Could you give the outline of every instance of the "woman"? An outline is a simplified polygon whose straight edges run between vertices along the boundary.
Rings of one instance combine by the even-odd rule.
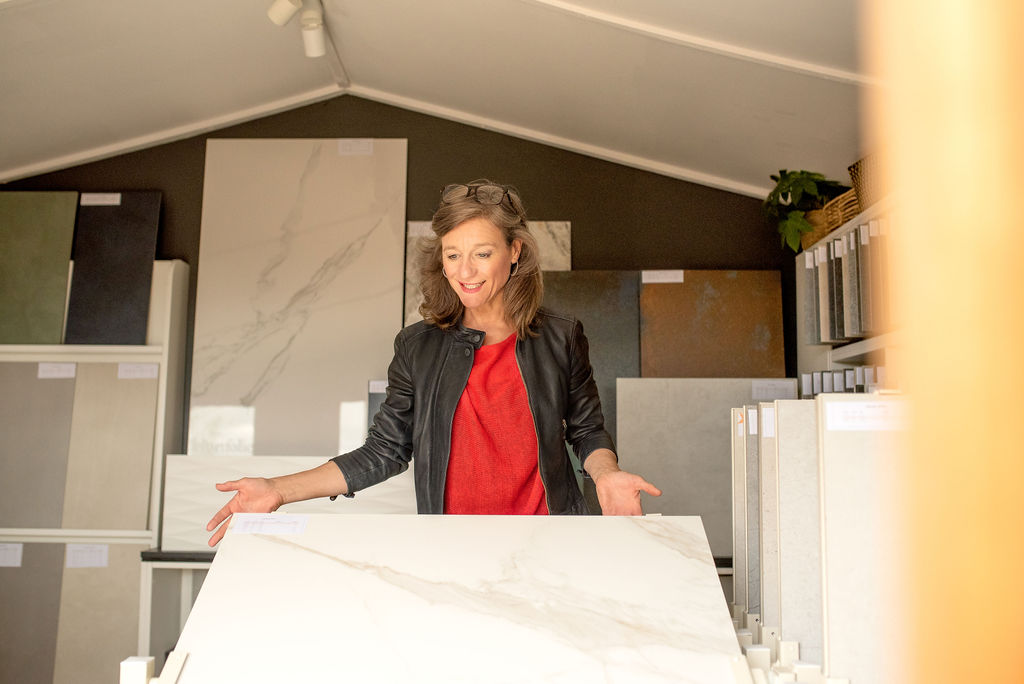
[[[404,328],[395,339],[395,354],[389,368],[387,395],[363,446],[311,470],[276,478],[246,478],[216,485],[219,490],[236,494],[208,523],[211,547],[221,539],[227,527],[221,524],[235,512],[271,512],[286,503],[325,496],[349,495],[404,471],[415,455],[415,489],[419,513],[582,514],[587,512],[564,444],[568,440],[595,486],[604,515],[641,515],[640,491],[656,496],[661,492],[642,478],[619,469],[610,436],[605,431],[599,399],[588,358],[588,344],[579,321],[540,309],[543,291],[536,244],[528,229],[525,212],[514,188],[479,180],[470,184],[446,186],[432,224],[435,237],[423,241],[420,257],[423,321]]]

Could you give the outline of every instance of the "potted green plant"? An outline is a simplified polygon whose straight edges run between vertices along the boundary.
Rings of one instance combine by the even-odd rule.
[[[769,176],[776,184],[763,202],[763,208],[768,218],[777,225],[783,246],[787,245],[795,252],[799,251],[802,236],[824,226],[825,222],[821,209],[830,200],[850,189],[836,181],[827,179],[823,174],[802,170],[793,172],[782,168],[778,174]]]

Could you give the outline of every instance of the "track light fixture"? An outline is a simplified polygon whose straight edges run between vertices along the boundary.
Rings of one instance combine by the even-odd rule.
[[[312,58],[325,56],[326,50],[324,30],[323,7],[320,0],[275,0],[268,9],[267,14],[271,21],[280,27],[288,23],[301,8],[300,20],[304,49],[306,56]]]

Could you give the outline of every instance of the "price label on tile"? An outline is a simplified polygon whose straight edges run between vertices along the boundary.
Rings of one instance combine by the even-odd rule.
[[[68,543],[66,549],[65,564],[67,568],[98,568],[109,567],[109,545],[103,544],[86,544]]]
[[[305,515],[283,514],[237,514],[232,517],[230,531],[236,534],[292,535],[299,535],[304,534],[309,517]]]
[[[654,283],[684,283],[684,270],[646,270],[641,272],[641,282],[645,284]]]
[[[23,549],[23,544],[19,543],[0,543],[0,567],[21,567],[22,563]]]
[[[738,411],[736,415],[737,415],[737,423],[736,421],[737,435],[738,437],[742,437],[744,434],[744,416],[742,411]]]
[[[118,363],[118,379],[156,379],[158,376],[158,364],[152,363]]]
[[[82,193],[80,196],[80,206],[121,206],[121,193]]]
[[[775,438],[775,407],[763,407],[761,410],[761,427],[763,436],[767,438]]]
[[[906,402],[899,400],[887,401],[830,402],[827,406],[826,419],[826,429],[832,431],[898,431],[906,428]]]
[[[373,154],[373,139],[354,139],[342,139],[338,140],[338,152],[340,156],[368,156]]]
[[[60,363],[40,362],[38,365],[37,375],[38,379],[63,379],[76,377],[76,363]]]
[[[757,408],[749,408],[747,411],[747,418],[748,434],[753,435],[757,435],[758,433]]]

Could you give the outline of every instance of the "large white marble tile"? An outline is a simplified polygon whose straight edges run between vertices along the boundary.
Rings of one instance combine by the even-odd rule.
[[[796,397],[795,379],[706,378],[618,378],[617,383],[617,446],[621,467],[640,474],[663,490],[662,497],[645,497],[643,504],[646,512],[673,515],[700,515],[703,520],[714,556],[729,557],[733,551],[731,493],[732,489],[732,464],[730,434],[730,412],[733,407],[778,397]],[[757,508],[752,512],[756,523]]]
[[[220,492],[213,486],[218,482],[235,480],[245,476],[258,477],[273,477],[321,466],[326,460],[318,457],[224,456],[212,457],[173,454],[166,457],[161,547],[164,551],[209,550],[207,542],[210,536],[205,527],[210,518],[231,498],[232,494]],[[407,471],[384,482],[359,492],[353,498],[339,497],[333,502],[326,498],[290,504],[282,508],[280,512],[297,513],[367,514],[414,514],[416,509],[413,475],[414,469],[412,465]]]
[[[197,292],[191,391],[191,409],[201,411],[214,407],[251,408],[251,454],[334,456],[338,453],[340,424],[346,405],[366,401],[367,381],[385,376],[394,336],[402,324],[402,277],[406,175],[406,140],[343,141],[327,139],[291,139],[287,140],[209,140],[207,147]],[[207,455],[234,453],[246,446],[234,437],[247,426],[235,426],[234,433],[202,428],[217,422],[197,420],[189,433],[189,453]]]
[[[800,643],[801,660],[822,664],[821,542],[816,403],[812,400],[781,400],[776,402],[776,427],[778,478],[778,542],[780,621],[778,625],[783,639]]]
[[[542,271],[571,271],[571,223],[567,221],[528,221],[528,225],[537,242]],[[422,319],[418,312],[422,299],[419,289],[419,277],[416,267],[417,246],[421,238],[432,236],[431,221],[409,221],[406,237],[405,282],[405,325],[409,325]]]
[[[826,394],[816,397],[821,486],[823,638],[823,666],[827,676],[847,678],[850,682],[908,682],[908,674],[902,670],[901,655],[908,648],[913,627],[904,609],[906,587],[899,582],[910,574],[901,564],[911,543],[899,522],[904,516],[906,470],[902,461],[907,400],[891,396]]]
[[[605,518],[585,516],[297,516],[303,529],[240,533],[242,526],[258,526],[259,516],[239,517],[221,546],[176,647],[189,654],[178,682],[259,682],[344,680],[370,682],[509,682],[653,682],[733,684],[733,666],[741,656],[700,520],[690,517]]]

